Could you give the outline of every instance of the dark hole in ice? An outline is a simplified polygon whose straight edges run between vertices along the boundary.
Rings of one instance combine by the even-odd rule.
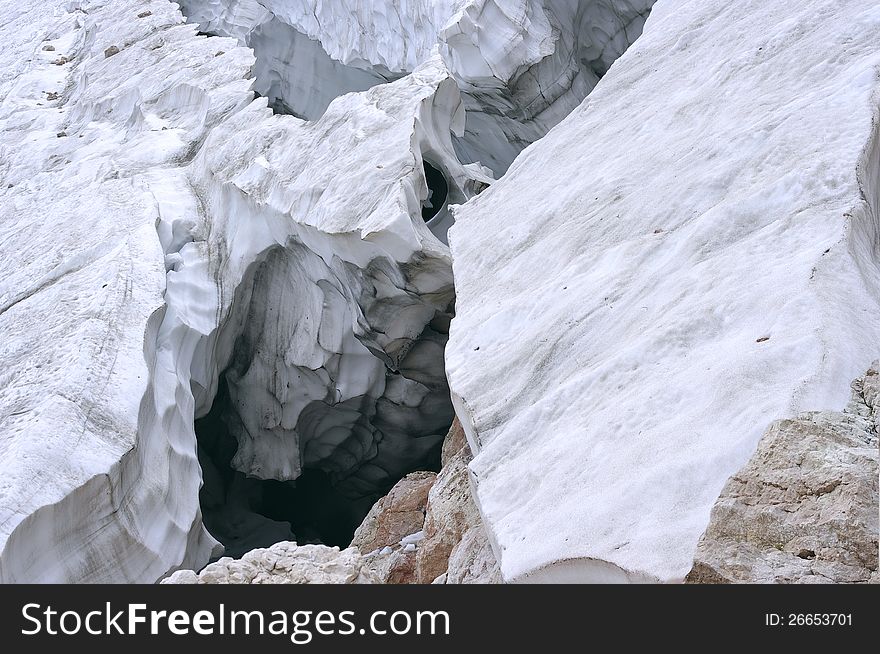
[[[268,546],[289,539],[300,544],[319,543],[344,548],[348,546],[354,533],[376,500],[387,493],[394,481],[370,494],[354,497],[339,492],[334,486],[329,475],[319,469],[305,469],[299,478],[292,481],[263,480],[250,477],[232,468],[231,462],[239,445],[229,431],[223,417],[229,405],[229,395],[226,381],[222,380],[210,413],[195,422],[199,458],[204,480],[200,495],[204,523],[210,533],[225,546],[224,556],[240,557],[251,549]],[[439,447],[415,469],[440,471]]]
[[[429,193],[427,200],[423,203],[422,212],[422,217],[425,222],[430,220],[439,213],[444,206],[448,195],[448,184],[442,172],[426,161],[424,161],[424,171]]]
[[[268,103],[268,108],[272,110],[275,115],[291,115],[301,119],[306,120],[305,116],[300,115],[296,112],[280,98],[271,98],[270,96]],[[255,98],[266,97],[256,91],[253,91]]]

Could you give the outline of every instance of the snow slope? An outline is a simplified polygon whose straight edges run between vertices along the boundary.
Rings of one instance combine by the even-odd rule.
[[[0,41],[11,43],[0,89],[0,237],[4,255],[0,263],[0,360],[0,581],[154,581],[178,566],[200,568],[217,545],[202,526],[198,496],[201,479],[192,420],[208,412],[222,371],[230,365],[230,393],[242,410],[235,435],[239,440],[238,470],[263,478],[294,479],[305,464],[320,468],[357,490],[398,474],[442,438],[452,417],[442,366],[443,326],[433,322],[453,298],[448,250],[421,217],[429,193],[421,161],[426,157],[447,177],[450,201],[463,202],[488,180],[478,167],[463,167],[453,155],[452,132],[461,133],[464,116],[456,85],[436,55],[403,80],[333,101],[322,119],[311,124],[291,116],[276,116],[251,92],[252,53],[231,39],[199,37],[171,2],[97,1],[75,3],[27,3],[3,8]]]
[[[253,58],[230,40],[214,43],[195,38],[174,6],[166,2],[100,4],[33,1],[4,6],[0,22],[6,60],[0,92],[0,232],[4,250],[0,266],[0,357],[3,361],[0,400],[0,581],[153,580],[173,565],[204,561],[215,544],[201,526],[197,496],[200,477],[195,450],[180,423],[193,406],[188,384],[178,384],[169,348],[162,347],[165,277],[164,253],[156,229],[158,215],[146,172],[161,167],[171,179],[187,154],[222,117],[251,101],[245,77]],[[194,115],[178,110],[179,91],[200,100],[201,111]],[[115,44],[122,52],[106,58],[104,50]],[[226,57],[215,57],[219,45],[230,50]]]
[[[448,375],[457,410],[477,455],[470,467],[478,501],[506,581],[680,581],[691,567],[695,547],[725,480],[748,460],[770,421],[806,410],[844,406],[850,383],[880,352],[878,225],[880,218],[880,147],[878,141],[880,7],[871,0],[808,0],[804,2],[660,0],[649,17],[643,37],[613,65],[587,100],[540,141],[525,150],[502,180],[456,211],[451,236],[458,310],[446,354]]]

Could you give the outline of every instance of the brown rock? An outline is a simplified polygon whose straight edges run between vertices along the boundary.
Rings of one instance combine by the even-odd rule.
[[[852,399],[843,412],[811,412],[792,420],[775,421],[764,434],[752,459],[729,480],[712,510],[710,522],[698,546],[694,566],[687,578],[688,583],[876,583],[878,567],[878,460],[877,414],[880,379],[875,366],[862,379],[854,381]]]
[[[406,476],[397,483],[386,496],[376,502],[355,533],[351,545],[366,553],[389,546],[396,546],[402,538],[422,530],[425,516],[425,509],[429,491],[438,476],[431,472],[414,472]]]
[[[456,419],[444,441],[441,456],[443,467],[438,476],[431,473],[412,473],[399,482],[386,497],[376,503],[355,534],[352,545],[367,553],[364,557],[367,567],[384,583],[501,583],[501,576],[477,508],[471,496],[467,467],[471,454],[464,432]],[[406,547],[400,545],[401,538],[422,531],[424,537]]]
[[[378,583],[389,584],[412,584],[417,583],[415,569],[416,563],[415,552],[398,546],[392,548],[391,546],[363,555],[364,566],[378,579]]]
[[[467,451],[466,457],[469,462],[470,458],[470,448],[468,444],[464,430],[458,418],[455,419],[443,443],[441,453],[441,466],[446,466],[454,456],[463,450]]]
[[[445,583],[500,583],[500,575],[480,517],[478,509],[472,498],[467,466],[472,456],[462,428],[456,418],[443,445],[443,468],[429,494],[424,527],[425,539],[419,543],[416,555],[416,578],[419,583],[430,583],[446,573]]]

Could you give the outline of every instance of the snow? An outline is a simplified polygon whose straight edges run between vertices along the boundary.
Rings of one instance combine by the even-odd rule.
[[[451,238],[458,308],[445,357],[455,406],[477,455],[470,468],[477,501],[506,581],[682,581],[713,504],[727,478],[747,461],[770,421],[806,410],[844,406],[850,383],[878,354],[880,338],[877,238],[879,213],[877,9],[869,0],[813,0],[795,4],[752,0],[737,3],[659,0],[640,40],[618,60],[584,103],[515,161],[506,176],[474,200],[456,209]]]
[[[156,230],[156,206],[144,175],[149,169],[172,165],[224,113],[250,99],[243,79],[253,59],[231,42],[212,43],[194,39],[174,6],[165,2],[107,4],[90,14],[63,2],[25,2],[4,6],[0,23],[5,56],[0,88],[0,233],[4,255],[0,264],[0,355],[4,364],[0,388],[0,577],[3,581],[150,580],[177,564],[194,565],[209,555],[214,543],[200,525],[197,494],[200,479],[194,448],[171,424],[187,412],[186,387],[176,385],[169,351],[156,345],[163,323],[165,278],[164,254]],[[174,111],[166,103],[186,78],[188,90],[203,98],[203,110],[196,120]],[[114,44],[126,47],[109,59],[103,50]],[[213,57],[218,43],[231,51],[225,59]],[[152,16],[140,20],[135,15],[147,6]],[[148,115],[166,122],[164,131]],[[112,551],[113,565],[103,563]],[[48,41],[56,50],[42,50]]]
[[[426,156],[447,176],[450,202],[465,202],[486,179],[480,169],[458,163],[451,140],[464,121],[457,88],[437,55],[424,62],[407,78],[331,102],[322,119],[309,123],[291,116],[276,116],[251,92],[254,55],[232,39],[199,37],[171,2],[97,1],[80,3],[26,3],[2,9],[0,33],[14,74],[3,67],[0,108],[0,236],[5,248],[0,270],[0,356],[4,362],[0,392],[0,579],[7,581],[152,582],[176,567],[201,568],[218,545],[202,526],[198,497],[201,479],[192,420],[208,412],[222,371],[230,365],[230,395],[242,409],[235,466],[254,477],[292,479],[308,464],[344,478],[350,492],[369,492],[408,469],[443,437],[452,417],[441,359],[445,333],[428,326],[453,298],[448,248],[421,219],[421,204],[429,197],[421,160]]]
[[[204,31],[233,37],[253,48],[257,57],[255,90],[270,98],[271,103],[310,121],[319,117],[333,98],[396,79],[416,69],[437,49],[460,89],[468,115],[466,132],[454,141],[457,154],[463,163],[479,162],[499,177],[523,148],[540,138],[580,103],[619,55],[639,36],[654,0],[374,0],[357,0],[181,0],[184,13]]]
[[[400,540],[400,544],[406,547],[412,545],[415,550],[415,544],[420,542],[425,539],[425,535],[424,531],[419,531],[414,533],[406,536]]]
[[[691,566],[695,547],[725,480],[749,459],[766,425],[782,416],[843,405],[851,381],[879,354],[878,229],[880,174],[877,8],[867,0],[808,0],[796,5],[767,0],[660,0],[645,23],[651,0],[339,0],[185,0],[185,16],[168,0],[23,0],[0,8],[0,407],[0,581],[151,582],[180,567],[200,569],[218,546],[202,524],[198,495],[202,478],[192,420],[208,413],[225,370],[231,400],[226,414],[239,447],[232,466],[253,478],[291,480],[307,466],[325,471],[353,497],[370,495],[416,465],[438,443],[452,418],[449,393],[476,455],[469,471],[482,517],[506,581],[681,581]],[[420,211],[430,196],[424,162],[441,171],[449,188],[447,203],[426,225]],[[442,367],[455,272],[456,316]]]

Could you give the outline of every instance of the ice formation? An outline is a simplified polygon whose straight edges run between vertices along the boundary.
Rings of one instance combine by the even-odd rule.
[[[454,297],[446,232],[452,221],[450,206],[465,202],[489,185],[523,147],[541,136],[582,99],[609,64],[639,34],[649,2],[554,0],[324,3],[264,0],[184,1],[182,9],[167,1],[31,0],[2,8],[0,35],[7,55],[0,79],[0,128],[4,256],[0,302],[3,372],[0,421],[0,579],[7,581],[153,581],[176,567],[198,567],[219,549],[203,525],[198,490],[217,530],[244,540],[261,533],[279,540],[295,536],[286,522],[254,513],[249,499],[255,478],[293,484],[317,469],[341,495],[368,507],[379,494],[437,450],[453,416],[442,359]]]
[[[453,293],[448,250],[422,219],[422,205],[430,201],[423,160],[445,175],[447,202],[463,202],[490,179],[478,166],[462,166],[455,157],[451,140],[465,120],[456,85],[436,55],[393,84],[338,98],[314,123],[274,114],[250,91],[251,52],[230,39],[198,37],[172,3],[58,3],[54,14],[26,4],[3,20],[27,68],[4,80],[3,222],[9,251],[3,262],[3,455],[0,574],[4,581],[152,581],[176,566],[200,567],[216,545],[202,527],[198,497],[200,476],[192,420],[208,412],[224,370],[230,399],[228,419],[239,445],[232,467],[255,478],[295,479],[304,467],[322,469],[349,494],[374,492],[390,484],[440,442],[453,418],[441,359]]]
[[[309,0],[182,0],[183,11],[206,32],[232,36],[253,48],[257,57],[255,90],[267,96],[277,109],[312,119],[320,115],[334,97],[395,79],[414,70],[436,47],[461,90],[468,117],[465,134],[455,139],[456,151],[463,162],[479,162],[500,176],[523,148],[540,138],[580,103],[616,59],[640,34],[654,0],[415,0],[410,2],[347,0],[324,2]]]
[[[447,372],[457,411],[476,453],[471,469],[476,497],[506,581],[681,581],[692,566],[694,550],[725,481],[749,459],[769,422],[804,411],[841,408],[848,399],[849,383],[877,356],[880,339],[880,274],[877,249],[880,201],[878,5],[870,0],[735,3],[661,0],[654,8],[642,37],[618,60],[582,105],[517,159],[504,178],[457,211],[450,235],[458,308],[447,348]]]
[[[276,541],[324,541],[319,529],[254,507],[261,487],[335,494],[306,508],[326,520],[371,504],[398,480],[432,460],[456,413],[474,452],[441,471],[420,542],[395,540],[417,579],[532,581],[681,581],[690,570],[697,544],[727,478],[749,460],[772,419],[844,405],[850,381],[878,356],[880,292],[878,261],[880,57],[874,44],[880,13],[870,0],[771,1],[594,0],[181,0],[24,0],[0,7],[0,363],[0,581],[153,582],[178,569],[199,569],[220,552],[217,536],[236,554]]]

